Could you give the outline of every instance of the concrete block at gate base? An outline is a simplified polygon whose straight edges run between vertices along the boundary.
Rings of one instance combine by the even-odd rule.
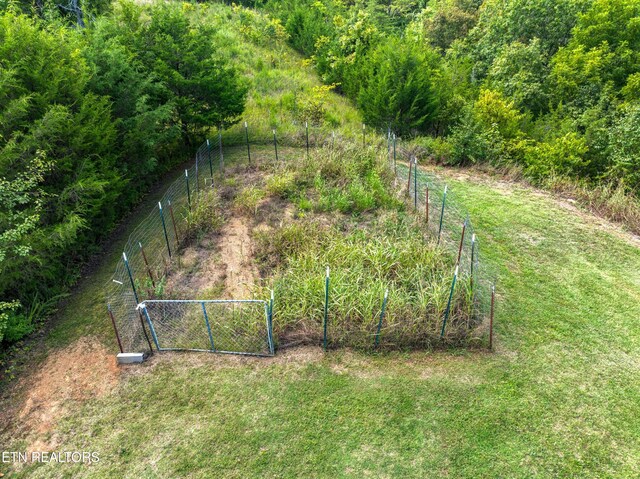
[[[144,353],[119,353],[117,356],[117,360],[119,364],[131,364],[142,363],[144,360]]]

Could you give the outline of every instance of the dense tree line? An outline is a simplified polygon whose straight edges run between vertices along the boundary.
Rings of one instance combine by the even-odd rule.
[[[362,0],[351,3],[334,0],[268,0],[263,6],[283,21],[293,46],[313,59],[320,76],[359,103],[365,122],[384,130],[391,128],[406,136],[418,137],[439,160],[454,164],[486,162],[496,165],[518,165],[533,181],[544,181],[554,176],[595,183],[611,183],[633,194],[640,185],[640,0],[432,0],[425,2],[406,0]]]
[[[0,341],[11,342],[30,332],[39,316],[45,315],[47,307],[76,280],[79,265],[128,209],[138,201],[157,176],[183,160],[211,127],[236,122],[243,110],[247,89],[239,74],[218,55],[209,26],[191,22],[183,4],[159,4],[144,7],[125,1],[110,6],[111,11],[78,28],[74,17],[25,14],[14,5],[5,6],[0,18]]]

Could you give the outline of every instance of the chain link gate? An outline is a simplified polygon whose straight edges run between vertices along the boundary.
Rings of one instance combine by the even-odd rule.
[[[145,320],[155,346],[158,351],[194,351],[261,356],[274,356],[274,349],[271,318],[272,314],[270,302],[259,300],[146,300],[139,304],[138,308]]]

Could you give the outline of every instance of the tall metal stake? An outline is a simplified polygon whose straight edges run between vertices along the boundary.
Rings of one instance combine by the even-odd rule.
[[[429,187],[427,183],[426,188],[425,208],[425,213],[426,225],[428,228],[429,222]]]
[[[152,283],[153,288],[155,288],[155,283],[150,266],[147,259],[144,249],[141,243],[142,242],[139,242],[139,246],[145,265],[146,266],[149,277]]]
[[[418,190],[417,186],[418,172],[417,158],[415,156],[414,159],[414,210],[417,211],[418,197]]]
[[[441,333],[441,338],[445,337],[444,336],[446,324],[450,313],[451,304],[455,286],[458,274],[458,265],[456,267],[451,287],[450,292],[449,298],[445,312]]]
[[[474,274],[475,252],[476,236],[474,232],[474,234],[472,234],[471,247],[471,255],[470,276],[470,288],[473,294],[474,280]]]
[[[179,247],[179,237],[174,214],[172,205],[170,200],[168,200],[168,204],[170,213],[170,215],[172,222],[175,236],[176,240],[176,247]]]
[[[159,210],[160,215],[166,244],[168,250],[169,258],[171,258],[172,254],[169,243],[167,231],[162,207],[161,202],[158,202]]]
[[[443,197],[441,213],[439,225],[438,237],[437,244],[441,243],[440,242],[443,223],[443,219],[444,215],[445,207],[447,193],[448,185],[445,185],[445,187]]]
[[[213,187],[213,171],[212,160],[210,142],[208,138],[206,141],[207,148],[209,164],[210,168],[210,176],[212,185]]]
[[[185,175],[186,187],[188,198],[188,204],[190,211],[191,209],[191,199],[189,181],[188,171],[189,170],[185,169]]]
[[[125,252],[123,252],[123,258],[124,262],[130,281],[130,282],[133,292],[136,305],[139,304],[139,299],[133,278],[133,277],[128,261],[127,257]]]
[[[277,130],[273,129],[273,140],[274,144],[275,154],[276,161],[278,161],[278,153],[277,142],[276,131]]]
[[[119,334],[116,324],[114,316],[112,312],[110,304],[107,305],[109,315],[113,326],[117,341],[119,347],[120,353],[124,353],[123,348]]]
[[[219,129],[218,134],[219,157],[219,167],[222,174],[224,171],[224,162],[223,151],[222,138],[221,129]]]
[[[462,248],[463,250],[463,245],[465,234],[468,219],[465,219],[464,223],[463,223],[461,236],[456,265],[460,263]]]

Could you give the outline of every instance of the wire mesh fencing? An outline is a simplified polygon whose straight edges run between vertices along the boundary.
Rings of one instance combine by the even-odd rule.
[[[195,351],[266,356],[274,354],[274,350],[270,318],[270,307],[268,301],[254,300],[146,300],[138,305],[138,309],[144,317],[152,336],[155,347],[158,351]]]
[[[165,292],[168,271],[178,251],[188,239],[189,215],[207,189],[217,187],[225,173],[225,146],[235,146],[235,162],[242,162],[240,150],[245,147],[247,164],[252,164],[252,147],[270,145],[274,148],[272,161],[287,161],[287,147],[296,149],[299,158],[301,149],[332,148],[341,142],[356,142],[368,147],[385,148],[389,164],[395,174],[397,187],[406,198],[407,204],[424,223],[426,239],[455,256],[455,268],[451,272],[451,282],[442,286],[443,291],[434,296],[449,298],[448,302],[432,304],[440,320],[424,339],[402,325],[405,316],[416,312],[394,303],[394,297],[383,296],[385,285],[380,286],[368,305],[353,305],[353,311],[367,311],[372,320],[360,323],[345,321],[341,324],[358,324],[349,330],[340,327],[331,313],[331,301],[340,300],[339,282],[334,283],[335,292],[325,299],[324,316],[321,329],[308,336],[335,347],[359,344],[389,349],[414,344],[433,344],[432,338],[439,337],[445,345],[452,338],[466,338],[473,342],[486,341],[478,332],[486,326],[490,317],[493,282],[481,259],[480,240],[468,215],[461,207],[455,193],[434,175],[427,172],[415,161],[416,153],[390,131],[380,135],[363,126],[362,131],[342,134],[327,128],[300,123],[275,126],[267,121],[238,124],[214,135],[196,149],[194,162],[167,189],[163,196],[130,235],[106,293],[108,311],[117,333],[120,349],[125,352],[187,350],[257,354],[272,354],[274,346],[271,303],[260,300],[166,300]],[[471,297],[462,303],[471,305],[471,314],[457,314],[455,301],[451,300],[454,290],[463,287]]]

